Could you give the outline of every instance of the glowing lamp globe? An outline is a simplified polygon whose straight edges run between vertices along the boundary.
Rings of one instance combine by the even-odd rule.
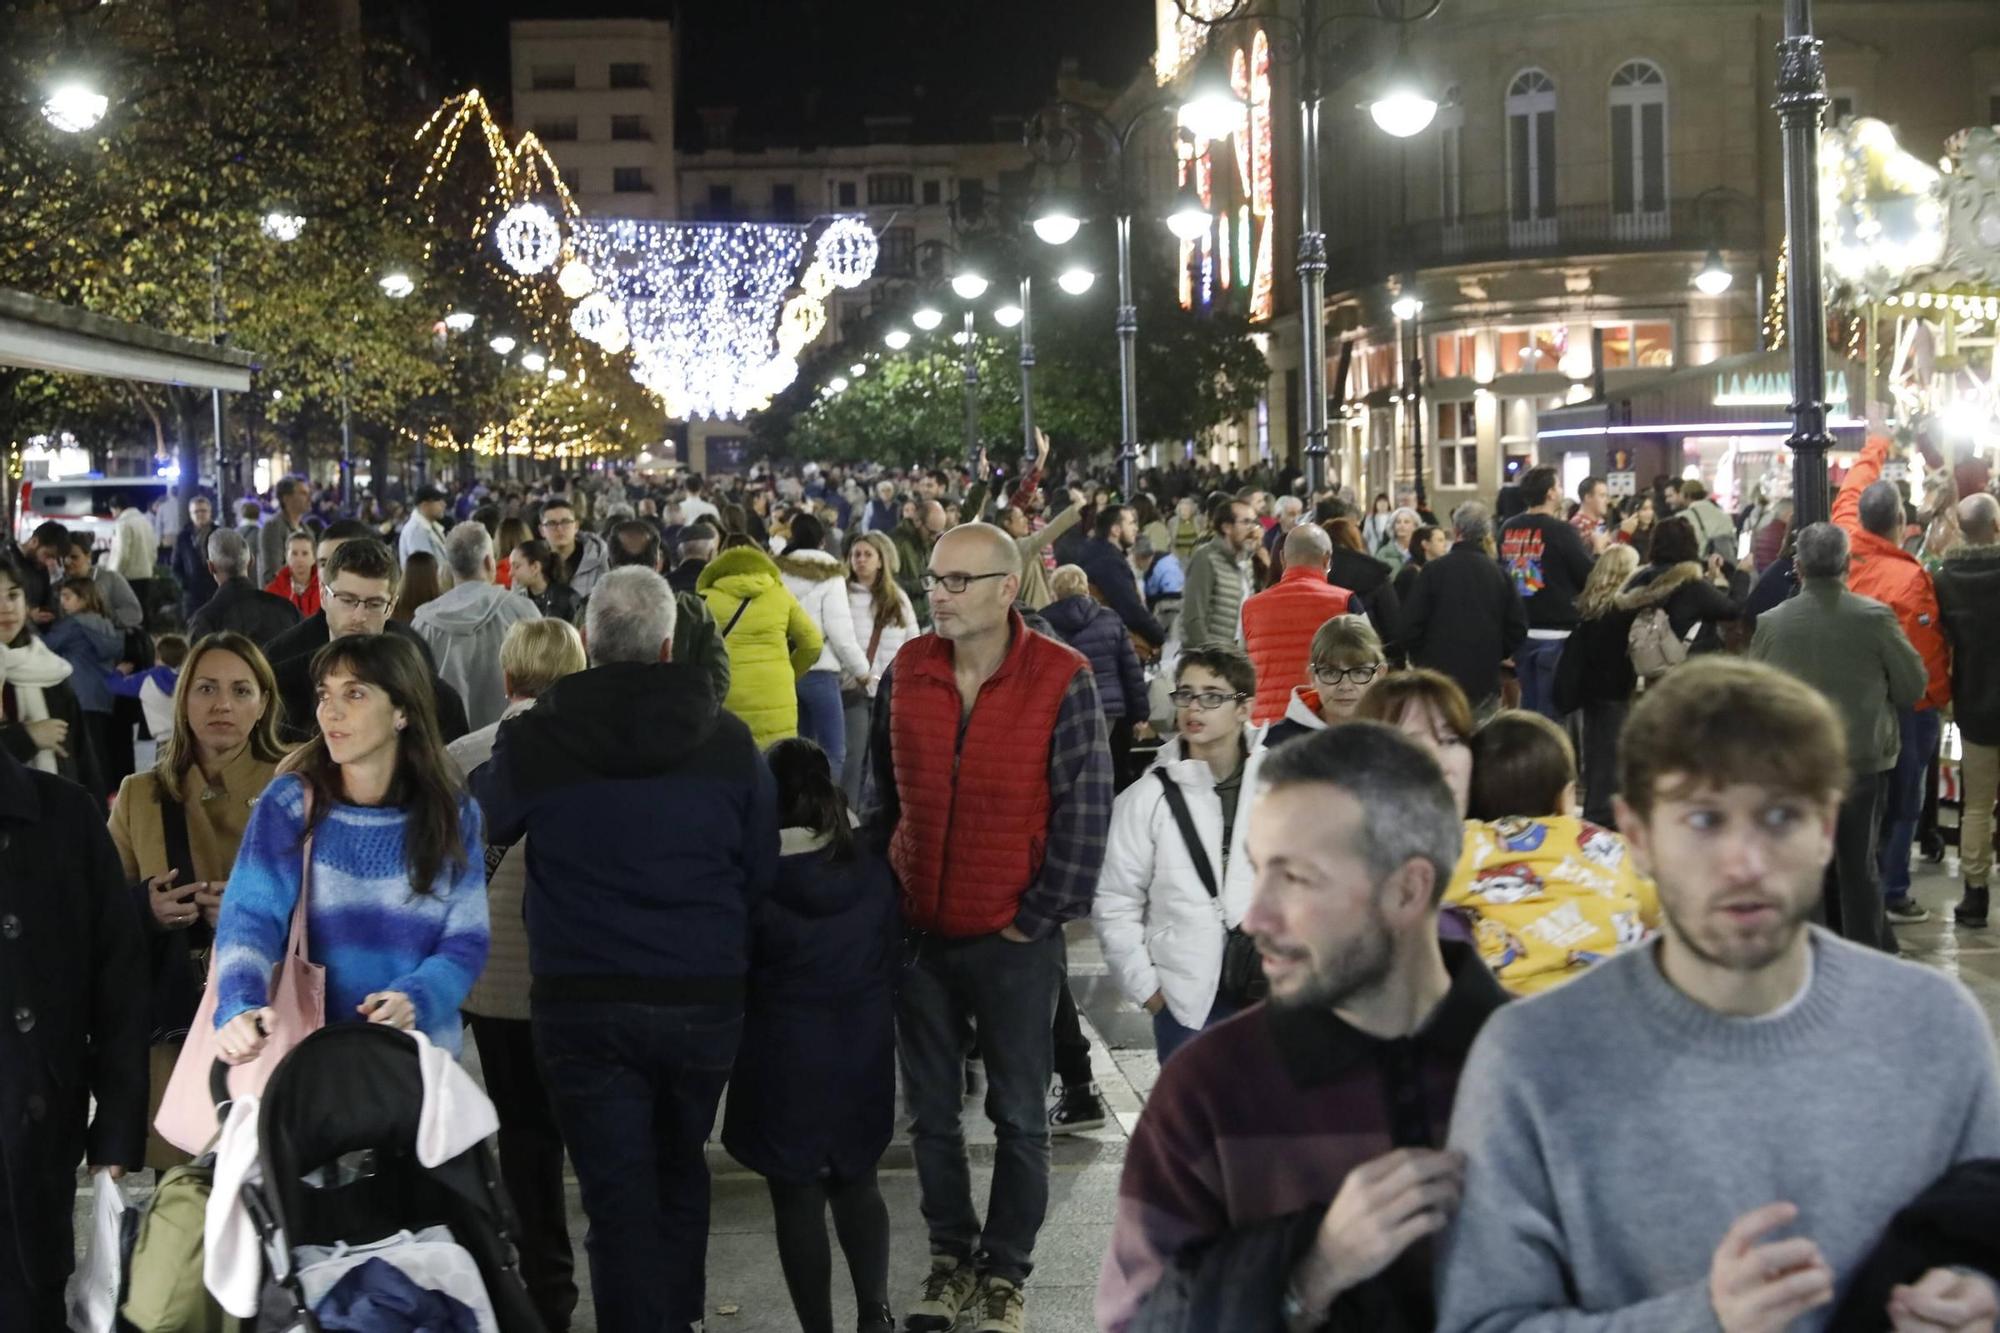
[[[1057,278],[1058,286],[1066,293],[1072,295],[1080,295],[1088,291],[1094,283],[1095,274],[1090,270],[1078,267],[1066,270]]]

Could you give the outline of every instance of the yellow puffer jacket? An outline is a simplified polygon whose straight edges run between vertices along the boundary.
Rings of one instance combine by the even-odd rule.
[[[1461,859],[1443,900],[1445,909],[1463,918],[1480,952],[1504,987],[1519,994],[1533,993],[1560,984],[1603,959],[1641,943],[1660,927],[1660,911],[1654,884],[1638,871],[1620,835],[1571,816],[1468,821]]]
[[[750,727],[759,748],[797,734],[796,680],[813,666],[822,651],[823,638],[812,618],[783,585],[778,567],[766,553],[752,547],[737,547],[722,552],[702,570],[697,587],[723,636],[731,667],[731,684],[723,706]]]

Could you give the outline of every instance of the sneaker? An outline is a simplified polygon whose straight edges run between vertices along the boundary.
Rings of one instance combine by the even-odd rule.
[[[1108,1118],[1098,1084],[1092,1082],[1079,1087],[1065,1085],[1049,1112],[1050,1133],[1055,1134],[1076,1134],[1103,1128]]]
[[[1969,928],[1984,928],[1988,926],[1989,892],[1986,886],[1966,885],[1963,897],[1954,910],[1954,920],[1957,925]]]
[[[1025,1299],[1021,1286],[1007,1279],[990,1275],[981,1279],[974,1303],[976,1321],[972,1333],[1022,1333],[1025,1328]]]
[[[1905,924],[1916,924],[1931,920],[1931,914],[1911,896],[1889,901],[1886,906],[1887,915],[1892,921]]]
[[[922,1284],[919,1297],[906,1316],[904,1328],[910,1333],[945,1333],[957,1324],[960,1312],[972,1299],[979,1284],[978,1276],[970,1264],[949,1256],[934,1255],[930,1272]]]

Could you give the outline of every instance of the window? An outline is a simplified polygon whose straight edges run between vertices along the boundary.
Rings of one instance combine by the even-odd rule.
[[[1668,321],[1601,326],[1603,365],[1607,370],[1636,368],[1665,369],[1674,366],[1673,327]]]
[[[903,173],[870,175],[867,179],[868,202],[871,206],[909,204],[913,199],[913,178]]]
[[[569,90],[576,88],[575,65],[536,65],[531,68],[530,83],[532,90]]]
[[[1477,464],[1477,429],[1475,404],[1469,400],[1434,402],[1435,411],[1438,485],[1445,487],[1472,487],[1478,485]]]
[[[537,138],[545,143],[577,140],[578,136],[578,119],[573,117],[538,120],[533,124],[533,130]]]
[[[958,195],[958,209],[962,219],[970,220],[984,216],[986,192],[984,181],[976,178],[960,179]]]
[[[942,182],[935,180],[927,180],[922,183],[922,203],[926,205],[936,205],[941,202],[942,192]]]
[[[913,228],[906,226],[891,226],[880,233],[877,271],[889,276],[909,276],[914,270],[915,242]]]
[[[707,191],[707,210],[711,217],[727,217],[734,209],[733,187],[728,184],[709,184]]]
[[[1827,126],[1838,127],[1844,125],[1855,117],[1858,98],[1853,89],[1835,89],[1830,91],[1826,119]]]
[[[627,63],[613,62],[609,68],[609,86],[614,89],[644,89],[649,87],[649,67],[643,63]]]
[[[780,183],[772,185],[771,198],[771,212],[774,220],[783,221],[794,219],[798,211],[797,195],[795,186],[789,183]]]
[[[1459,222],[1464,216],[1462,143],[1464,124],[1464,110],[1457,84],[1447,89],[1437,117],[1440,188],[1440,219],[1446,223]]]
[[[1394,346],[1362,344],[1356,347],[1352,362],[1351,374],[1353,382],[1350,397],[1359,398],[1383,388],[1394,387],[1397,382],[1396,353]]]
[[[1505,102],[1508,121],[1508,163],[1511,218],[1517,222],[1554,218],[1556,205],[1555,113],[1556,87],[1552,79],[1540,69],[1530,69],[1515,77]]]
[[[1496,351],[1497,373],[1504,374],[1553,372],[1557,369],[1567,346],[1567,328],[1562,325],[1543,325],[1524,329],[1504,330],[1498,333]]]
[[[644,141],[651,138],[645,117],[637,115],[613,115],[611,119],[611,139],[616,140]]]
[[[1667,193],[1666,174],[1666,81],[1658,66],[1642,59],[1625,63],[1614,75],[1610,89],[1612,200],[1614,214],[1665,213]]]
[[[857,184],[852,181],[839,181],[834,184],[836,207],[843,208],[851,208],[857,205]]]
[[[1477,335],[1471,332],[1462,331],[1435,335],[1432,346],[1431,376],[1433,380],[1475,376]]]
[[[1991,126],[2000,126],[2000,91],[1989,93],[1987,120]]]
[[[645,178],[645,173],[643,167],[613,167],[613,192],[626,193],[636,193],[649,192],[651,188]]]

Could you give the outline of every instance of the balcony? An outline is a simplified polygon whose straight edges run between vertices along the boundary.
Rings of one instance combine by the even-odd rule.
[[[1404,271],[1511,260],[1682,250],[1700,252],[1718,245],[1725,249],[1761,249],[1761,235],[1755,219],[1738,210],[1718,210],[1710,203],[1697,210],[1693,199],[1673,200],[1667,209],[1649,212],[1614,212],[1608,204],[1569,206],[1544,217],[1519,219],[1504,211],[1446,222],[1434,219],[1418,222],[1399,234],[1382,234],[1362,244],[1334,249],[1329,254],[1328,287],[1333,291],[1364,285]]]

